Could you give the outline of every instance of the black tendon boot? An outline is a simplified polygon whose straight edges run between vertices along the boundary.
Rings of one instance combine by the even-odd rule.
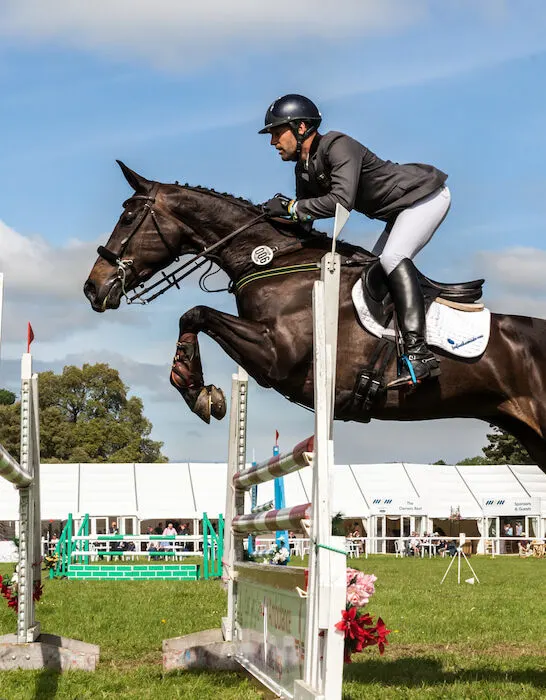
[[[412,261],[406,258],[388,275],[388,285],[395,308],[402,337],[405,354],[401,357],[398,377],[387,385],[387,389],[396,389],[417,383],[431,377],[436,377],[441,373],[438,360],[425,343],[425,305],[416,270]]]

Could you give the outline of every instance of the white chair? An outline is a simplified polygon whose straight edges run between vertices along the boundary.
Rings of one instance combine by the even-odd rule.
[[[405,543],[403,539],[398,539],[394,541],[395,557],[402,557],[406,556],[406,552]]]
[[[346,551],[347,555],[351,558],[358,557],[359,553],[358,551],[358,547],[357,543],[352,540],[348,538],[346,538]]]

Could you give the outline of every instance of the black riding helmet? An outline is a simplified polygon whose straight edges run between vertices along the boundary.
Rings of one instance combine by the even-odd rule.
[[[301,145],[306,138],[318,128],[322,120],[321,114],[317,107],[311,100],[304,96],[296,94],[289,94],[275,100],[268,109],[265,116],[265,126],[258,132],[261,134],[269,133],[270,129],[277,126],[286,125],[290,127],[296,138],[298,143],[298,153],[301,148]],[[303,135],[298,133],[298,126],[303,121],[309,126]]]

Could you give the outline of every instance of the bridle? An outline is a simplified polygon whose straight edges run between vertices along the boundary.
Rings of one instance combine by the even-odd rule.
[[[120,252],[116,253],[104,246],[98,246],[97,254],[117,269],[117,276],[121,283],[122,293],[128,304],[138,303],[147,304],[163,294],[175,285],[178,289],[181,281],[206,263],[210,261],[208,256],[214,250],[266,217],[265,213],[259,214],[245,224],[228,234],[212,245],[193,256],[171,273],[162,272],[163,277],[156,282],[147,286],[143,283],[139,285],[140,290],[129,297],[126,287],[126,278],[128,269],[134,266],[134,259],[123,257],[131,240],[142,226],[147,217],[151,216],[156,232],[164,245],[173,258],[171,262],[177,262],[180,258],[179,252],[172,247],[162,232],[153,206],[161,183],[155,183],[150,195],[135,195],[122,204],[126,208],[129,202],[136,200],[144,201],[143,211],[141,216],[131,233],[121,241]],[[144,298],[146,294],[161,285],[165,286],[148,297]],[[194,264],[190,269],[185,269]],[[184,274],[178,274],[185,270]]]

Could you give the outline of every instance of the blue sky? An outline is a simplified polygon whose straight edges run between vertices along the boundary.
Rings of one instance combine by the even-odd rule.
[[[207,427],[188,411],[167,380],[181,313],[199,302],[232,311],[232,299],[206,296],[191,283],[181,292],[172,292],[148,308],[127,308],[101,315],[92,312],[81,290],[95,257],[94,248],[107,239],[129,190],[114,160],[119,158],[150,179],[208,185],[262,202],[277,191],[293,191],[293,174],[258,133],[267,105],[280,94],[299,91],[317,101],[324,116],[323,129],[345,130],[382,157],[401,162],[421,161],[435,164],[448,173],[453,202],[449,217],[417,260],[420,269],[436,279],[461,280],[479,275],[487,277],[485,300],[492,310],[546,317],[544,270],[546,266],[546,135],[546,5],[538,0],[487,0],[450,3],[421,0],[357,0],[264,4],[248,0],[204,0],[195,8],[174,0],[149,3],[112,0],[90,4],[65,0],[4,0],[0,5],[0,267],[6,276],[0,385],[15,387],[27,320],[32,322],[36,336],[34,352],[37,368],[60,370],[66,364],[105,361],[116,367],[132,390],[144,399],[145,412],[170,459],[225,460],[228,421]],[[478,453],[488,427],[475,421],[445,421],[435,424],[339,425],[338,462],[457,460]],[[267,457],[276,428],[286,449],[312,430],[312,416],[272,393],[252,387],[249,445]],[[208,338],[201,339],[206,379],[228,390],[233,364]],[[371,247],[382,225],[355,214],[346,230],[346,237]]]

